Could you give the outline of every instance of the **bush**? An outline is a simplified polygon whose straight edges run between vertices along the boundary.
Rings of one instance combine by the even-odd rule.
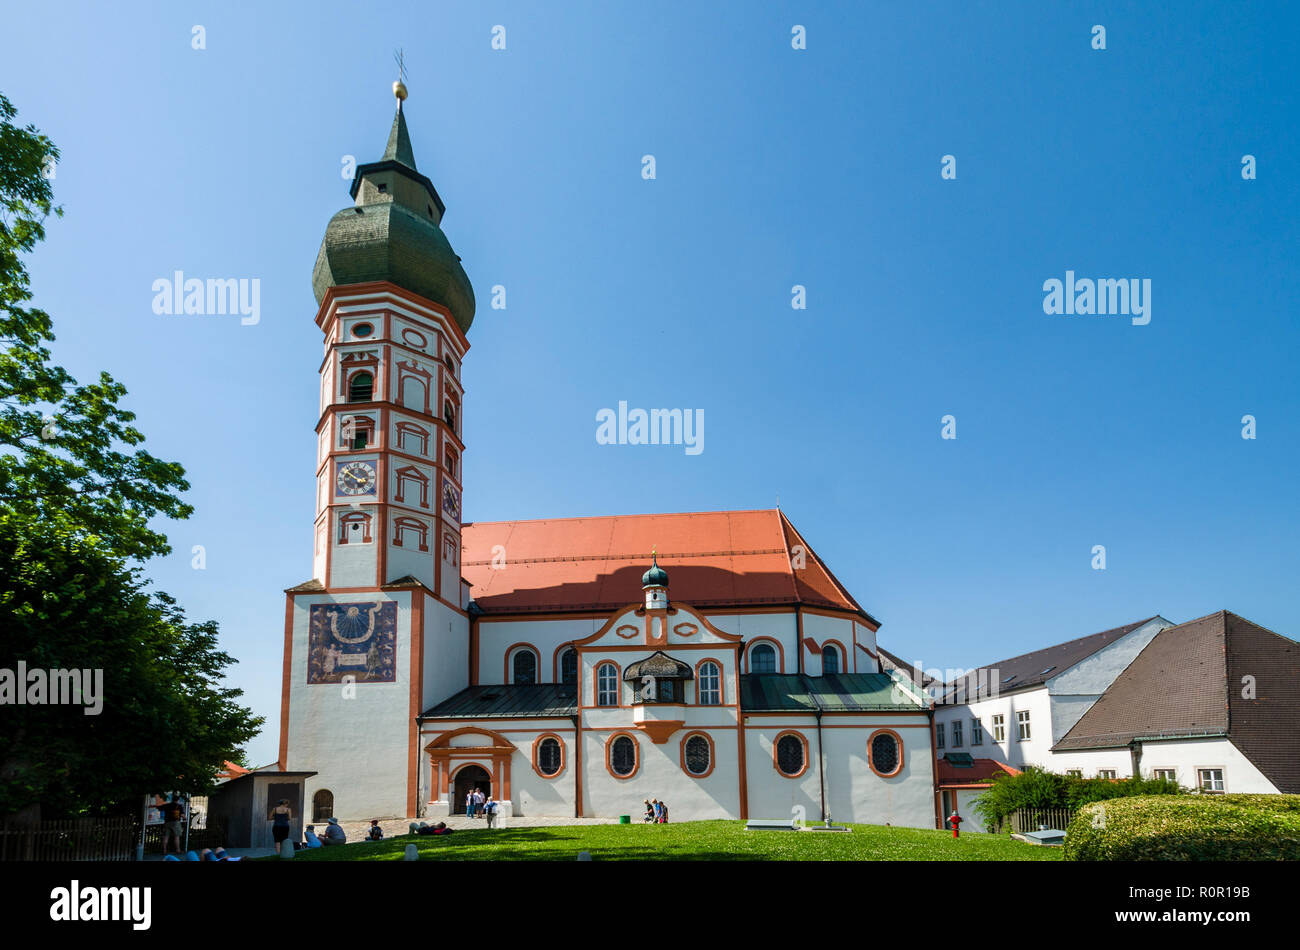
[[[1064,844],[1064,859],[1077,861],[1176,860],[1300,860],[1300,795],[1216,795],[1144,796],[1090,804],[1081,809],[1070,824]]]
[[[1149,795],[1171,795],[1185,792],[1174,782],[1162,779],[1124,779],[1120,780],[1076,778],[1055,773],[1030,765],[1019,775],[1000,774],[994,777],[991,788],[975,800],[975,809],[990,830],[1016,810],[1060,808],[1076,810],[1089,803],[1116,798]]]

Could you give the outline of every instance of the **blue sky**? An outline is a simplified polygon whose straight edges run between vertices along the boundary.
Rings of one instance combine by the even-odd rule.
[[[66,212],[30,262],[36,301],[55,318],[57,360],[83,379],[105,368],[124,383],[152,451],[187,467],[196,516],[168,529],[176,552],[148,570],[196,618],[217,618],[240,685],[269,727],[249,751],[259,765],[276,756],[284,588],[309,578],[319,335],[309,277],[326,221],[349,202],[342,158],[377,159],[392,121],[393,48],[404,46],[411,89],[406,111],[417,160],[449,206],[443,225],[474,283],[480,304],[465,365],[465,517],[475,520],[780,506],[881,627],[880,643],[927,666],[974,666],[1158,613],[1181,622],[1225,607],[1293,638],[1300,634],[1297,471],[1300,92],[1300,13],[1289,3],[1061,4],[657,3],[651,4],[29,4],[7,9],[0,91],[63,149],[55,191]],[[189,276],[261,279],[261,320],[154,315],[152,281],[180,269]],[[618,404],[704,409],[706,448],[597,445],[595,413]],[[1043,314],[1044,280],[1077,276],[1152,280],[1151,321]],[[507,287],[507,310],[487,306],[492,285]],[[807,286],[807,310],[790,308],[792,285]],[[791,50],[792,25],[807,27],[807,50]],[[957,440],[939,438],[944,414],[957,417]],[[957,179],[940,179],[942,155],[957,157]],[[1240,438],[1245,413],[1257,416],[1258,439]],[[1241,179],[1244,154],[1257,156],[1258,179]],[[207,548],[207,570],[190,569],[194,544]],[[1107,50],[1091,49],[1092,25],[1105,25]],[[655,155],[657,179],[641,179],[642,155]],[[506,26],[506,51],[490,49],[495,24]],[[1106,545],[1107,570],[1090,567],[1095,544]],[[206,28],[206,50],[190,48],[194,24]]]

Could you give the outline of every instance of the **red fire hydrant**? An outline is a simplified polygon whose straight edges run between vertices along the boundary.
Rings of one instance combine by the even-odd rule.
[[[951,824],[954,839],[959,838],[959,825],[963,820],[959,815],[955,809],[947,821]]]

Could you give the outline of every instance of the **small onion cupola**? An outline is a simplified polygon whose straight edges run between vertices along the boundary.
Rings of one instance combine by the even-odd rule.
[[[642,575],[643,590],[645,594],[645,609],[665,609],[668,605],[667,589],[668,585],[668,575],[657,563],[657,552],[652,550],[652,567]]]

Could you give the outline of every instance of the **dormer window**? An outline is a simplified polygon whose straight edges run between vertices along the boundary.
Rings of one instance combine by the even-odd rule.
[[[381,193],[387,193],[387,183],[377,183],[377,190]]]
[[[685,694],[685,681],[695,678],[691,667],[659,651],[646,659],[630,664],[623,673],[623,680],[631,684],[633,691],[633,701],[638,704],[651,703],[683,703]]]

